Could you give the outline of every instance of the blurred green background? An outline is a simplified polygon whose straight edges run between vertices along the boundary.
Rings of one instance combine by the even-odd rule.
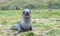
[[[51,8],[56,9],[60,9],[60,0],[0,0],[0,9],[3,7],[5,7],[5,9],[14,9],[12,7],[18,6],[20,10],[21,9],[27,8],[34,9],[44,9]]]

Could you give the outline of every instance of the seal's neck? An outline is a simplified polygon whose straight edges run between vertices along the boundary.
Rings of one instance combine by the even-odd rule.
[[[22,18],[25,23],[30,23],[31,22],[31,18],[25,19],[26,18]]]

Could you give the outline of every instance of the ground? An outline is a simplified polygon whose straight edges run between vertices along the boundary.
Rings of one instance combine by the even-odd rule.
[[[32,20],[33,24],[32,22],[33,30],[33,31],[24,32],[17,35],[20,36],[60,36],[60,10],[59,9],[55,9],[49,12],[43,11],[39,13],[38,13],[34,10],[32,10]],[[18,31],[14,31],[8,30],[8,29],[18,24],[20,21],[22,17],[22,10],[7,10],[9,11],[5,10],[7,11],[0,11],[0,36],[13,36],[13,33]]]

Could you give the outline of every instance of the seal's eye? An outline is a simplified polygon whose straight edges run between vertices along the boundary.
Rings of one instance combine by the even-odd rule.
[[[31,11],[30,12],[31,14]]]
[[[25,11],[23,11],[23,14],[25,14]]]

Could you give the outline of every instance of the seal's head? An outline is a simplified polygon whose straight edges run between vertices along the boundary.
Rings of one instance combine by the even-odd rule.
[[[28,9],[24,9],[23,12],[23,16],[26,20],[27,19],[31,18],[31,11]]]

